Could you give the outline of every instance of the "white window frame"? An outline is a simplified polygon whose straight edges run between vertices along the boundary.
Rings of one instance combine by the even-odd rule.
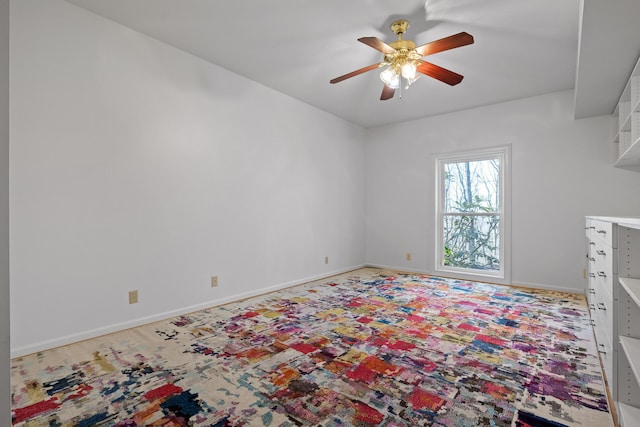
[[[435,270],[440,274],[465,279],[490,281],[498,283],[510,283],[511,279],[511,193],[510,189],[511,177],[511,146],[506,146],[497,147],[439,155],[435,156],[436,186],[436,197],[435,206],[436,210],[435,245]],[[444,202],[444,164],[486,160],[498,158],[501,164],[500,175],[500,206],[496,213],[500,219],[500,271],[490,271],[448,266],[444,265],[443,240],[443,220],[446,214],[451,214],[455,212],[443,212]]]

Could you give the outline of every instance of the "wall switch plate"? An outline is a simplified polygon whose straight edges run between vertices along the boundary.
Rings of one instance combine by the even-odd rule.
[[[129,304],[134,304],[138,303],[138,291],[136,290],[131,290],[133,291],[129,291]]]
[[[409,252],[407,252],[406,255],[406,260],[411,261],[412,257],[411,253]]]
[[[217,287],[218,285],[218,276],[212,276],[211,279],[211,287]]]

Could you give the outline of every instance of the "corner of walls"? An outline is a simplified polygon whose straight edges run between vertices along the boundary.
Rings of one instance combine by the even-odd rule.
[[[364,131],[360,127],[64,1],[19,0],[12,3],[11,30],[11,224],[11,344],[15,353],[154,319],[200,306],[203,300],[212,303],[357,266],[364,262]],[[131,306],[127,297],[130,290],[138,290],[139,302]],[[219,277],[219,286],[211,287],[211,276]]]
[[[11,421],[10,355],[10,311],[9,236],[10,223],[9,218],[9,141],[10,137],[9,124],[9,70],[10,0],[0,0],[0,425],[9,425]]]
[[[505,145],[511,145],[512,203],[511,211],[512,219],[511,283],[541,288],[579,292],[585,285],[583,277],[584,259],[584,236],[583,227],[585,215],[634,216],[640,212],[640,198],[624,196],[637,193],[640,174],[614,168],[611,161],[613,148],[610,115],[573,120],[573,91],[567,90],[377,128],[367,129],[366,176],[366,230],[367,236],[366,263],[425,271],[434,271],[435,182],[434,155]],[[406,259],[406,252],[412,253],[411,261]]]

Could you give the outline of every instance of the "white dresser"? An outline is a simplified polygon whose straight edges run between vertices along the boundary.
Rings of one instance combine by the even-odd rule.
[[[588,241],[587,260],[587,274],[588,280],[587,297],[597,343],[610,393],[616,404],[620,423],[624,427],[640,426],[640,218],[608,217],[586,217],[586,233]]]
[[[615,252],[617,241],[614,234],[617,230],[613,223],[588,217],[586,223],[586,232],[588,240],[588,246],[587,257],[588,261],[587,274],[588,278],[587,299],[598,348],[603,365],[606,377],[613,399],[617,399],[615,383],[616,375],[614,361],[617,357],[617,318],[614,318],[614,293],[618,287],[613,285],[617,282],[617,252]]]

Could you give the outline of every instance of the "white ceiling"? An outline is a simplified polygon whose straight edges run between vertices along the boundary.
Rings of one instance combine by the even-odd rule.
[[[639,0],[619,0],[613,1],[585,0],[585,16],[585,21],[580,31],[580,0],[429,0],[425,5],[425,0],[243,0],[227,1],[205,0],[66,0],[72,3],[174,46],[257,82],[365,127],[370,127],[572,88],[578,84],[576,116],[610,114],[638,55],[640,37],[636,37],[636,50],[623,46],[608,47],[626,60],[622,67],[610,66],[606,76],[598,60],[604,38],[610,37],[598,18],[598,10],[619,9],[618,16],[625,16],[625,8],[640,4]],[[390,43],[396,38],[389,28],[391,22],[400,18],[408,19],[411,25],[405,37],[421,44],[464,31],[474,35],[475,44],[429,56],[429,61],[466,76],[459,85],[453,87],[423,76],[409,90],[389,101],[379,101],[382,84],[374,70],[334,85],[329,84],[330,79],[382,60],[382,54],[356,40],[361,36],[374,36]],[[637,33],[640,26],[630,22],[628,33]],[[614,32],[619,24],[615,18],[608,21]],[[584,40],[579,47],[579,33]]]

